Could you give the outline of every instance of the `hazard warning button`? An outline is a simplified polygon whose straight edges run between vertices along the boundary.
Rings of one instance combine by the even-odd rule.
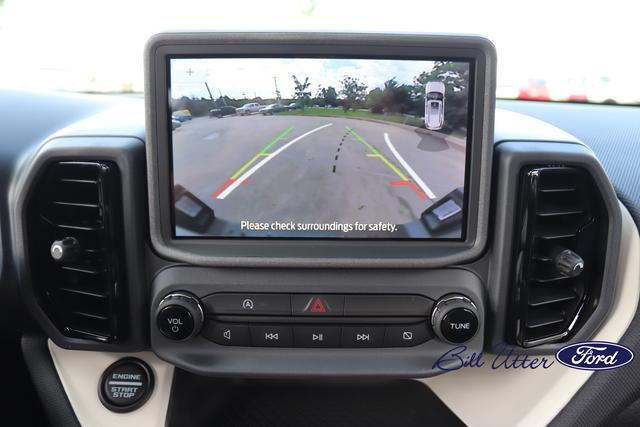
[[[291,302],[293,315],[322,316],[342,316],[344,312],[344,296],[340,295],[330,295],[323,294],[319,295],[292,295]]]

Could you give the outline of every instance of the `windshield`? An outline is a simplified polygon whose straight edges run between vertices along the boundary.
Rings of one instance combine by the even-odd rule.
[[[239,2],[188,1],[172,2],[158,0],[93,2],[77,0],[35,1],[29,0],[0,0],[0,86],[36,90],[56,90],[80,92],[143,93],[143,50],[146,40],[155,33],[168,30],[269,31],[432,32],[478,34],[487,37],[496,45],[498,56],[498,98],[630,104],[640,104],[640,80],[636,77],[640,66],[640,57],[637,53],[637,7],[634,2],[614,0],[605,3],[592,1],[550,1],[522,2],[461,0],[453,4],[420,0],[403,2],[393,7],[376,7],[370,1],[298,0],[245,1]]]

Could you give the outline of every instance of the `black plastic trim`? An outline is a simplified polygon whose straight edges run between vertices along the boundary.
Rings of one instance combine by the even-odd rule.
[[[121,326],[126,324],[126,296],[127,284],[123,276],[122,219],[121,192],[122,186],[118,166],[110,162],[53,162],[46,168],[41,179],[35,183],[36,187],[27,207],[27,231],[30,238],[30,260],[34,266],[32,279],[39,302],[62,333],[66,336],[109,343],[121,339],[126,332]],[[71,235],[78,247],[77,256],[70,261],[53,261],[48,250],[52,240]],[[76,203],[59,202],[60,185],[67,185],[70,181],[81,183],[86,190],[66,197],[75,197],[83,201],[91,201],[91,205]],[[78,217],[78,210],[65,212],[62,219],[52,205],[91,206],[92,210],[87,218]],[[89,280],[94,282],[90,291],[85,288],[84,279],[71,279],[66,272],[87,274]],[[78,302],[67,304],[70,295],[89,296],[82,301],[89,307]],[[98,323],[89,328],[78,317],[98,319]],[[90,251],[83,248],[79,240],[90,246]],[[96,252],[102,255],[91,259]],[[82,178],[68,179],[69,175]],[[78,316],[78,311],[85,314]]]
[[[366,381],[317,379],[313,380],[248,380],[209,378],[194,375],[176,368],[166,423],[167,426],[226,426],[243,427],[264,426],[381,426],[423,427],[428,425],[455,427],[465,425],[430,388],[418,381],[379,379]]]
[[[82,137],[57,137],[46,141],[33,153],[21,163],[9,192],[9,198],[12,208],[11,212],[12,242],[15,266],[22,296],[25,304],[44,331],[58,346],[69,349],[123,351],[138,351],[148,347],[149,337],[148,317],[140,315],[148,305],[149,291],[148,286],[141,286],[145,281],[145,266],[146,194],[144,186],[145,180],[144,145],[141,140],[131,137],[99,136],[84,136]],[[128,309],[127,316],[129,320],[127,337],[121,341],[111,344],[64,336],[51,321],[38,302],[32,282],[26,222],[28,202],[34,191],[34,183],[38,181],[49,164],[59,161],[110,161],[118,165],[122,184],[121,201],[123,213],[124,273],[126,282],[131,284],[127,290]]]
[[[620,204],[604,170],[592,151],[582,144],[577,142],[505,141],[496,145],[496,155],[494,189],[494,231],[491,263],[494,267],[489,278],[491,285],[487,290],[491,312],[487,314],[488,321],[487,328],[490,339],[490,348],[499,345],[505,340],[507,325],[507,313],[504,308],[508,306],[508,292],[512,284],[512,264],[514,237],[516,230],[516,210],[519,176],[521,171],[525,166],[556,165],[575,166],[583,169],[589,173],[599,190],[608,216],[607,236],[601,296],[597,307],[593,313],[573,335],[569,340],[563,343],[544,344],[533,348],[517,349],[523,353],[542,354],[554,353],[564,345],[587,340],[593,335],[605,318],[611,307],[615,290],[616,278],[621,236],[621,217]]]
[[[199,298],[218,292],[254,293],[267,290],[276,293],[338,294],[365,295],[376,294],[399,295],[419,295],[425,297],[425,304],[431,305],[432,301],[453,292],[467,296],[478,308],[479,325],[478,332],[466,345],[469,351],[482,352],[484,338],[485,288],[480,278],[473,272],[460,269],[433,269],[429,270],[401,269],[338,270],[334,269],[251,269],[209,268],[189,266],[174,266],[163,270],[153,279],[152,300],[149,316],[151,322],[155,321],[155,308],[165,296],[173,292],[187,291]],[[394,348],[248,348],[218,345],[200,335],[179,343],[164,337],[157,328],[151,328],[151,349],[160,358],[182,369],[201,375],[224,377],[286,378],[303,377],[376,377],[421,378],[440,374],[444,371],[434,366],[434,362],[453,346],[438,339],[433,339],[414,347]]]
[[[608,215],[590,173],[579,167],[555,166],[527,166],[520,172],[520,187],[516,225],[512,279],[507,330],[508,339],[523,347],[531,347],[548,343],[564,341],[588,319],[599,303],[603,280],[601,273],[604,268],[608,223]],[[553,253],[560,248],[576,250],[584,259],[584,270],[578,277],[572,278],[553,270],[552,262]],[[543,191],[550,179],[563,180],[563,184],[573,184],[570,191],[575,196],[569,199],[563,190],[560,198],[553,198],[553,212],[565,220],[545,225],[546,212],[549,208],[543,201],[551,192],[560,193],[557,186],[550,191]],[[542,235],[546,233],[551,233],[551,243]],[[565,209],[558,207],[561,200],[565,205]],[[573,223],[566,223],[567,215]],[[545,264],[540,263],[541,258],[546,259]]]

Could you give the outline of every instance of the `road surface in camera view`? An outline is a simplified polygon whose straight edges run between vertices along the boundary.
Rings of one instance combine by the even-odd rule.
[[[233,116],[220,119],[203,117],[184,122],[173,133],[174,184],[180,184],[214,210],[217,224],[226,224],[225,229],[218,229],[214,234],[243,235],[238,223],[243,220],[254,222],[290,221],[305,223],[379,223],[408,224],[419,219],[422,212],[436,201],[464,183],[465,145],[448,143],[442,137],[420,132],[409,126],[345,118],[282,115],[266,116],[254,115],[245,117]]]

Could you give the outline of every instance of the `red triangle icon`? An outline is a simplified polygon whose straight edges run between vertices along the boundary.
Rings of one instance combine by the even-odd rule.
[[[326,309],[320,297],[316,297],[316,298],[313,302],[310,309],[310,312],[317,313],[325,313]]]

